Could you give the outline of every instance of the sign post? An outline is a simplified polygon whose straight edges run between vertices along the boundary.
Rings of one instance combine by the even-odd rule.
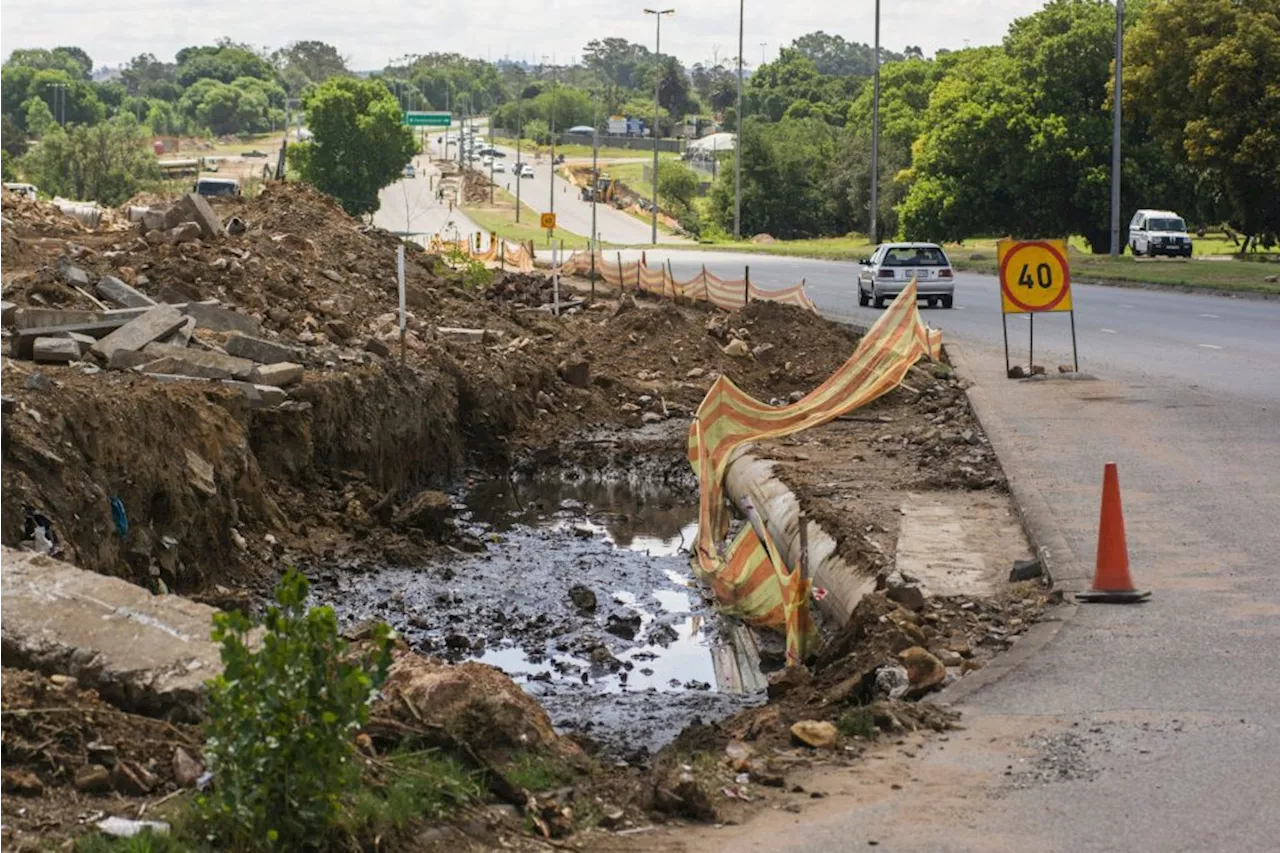
[[[402,124],[412,127],[450,127],[452,123],[452,116],[450,112],[405,111],[402,115]]]
[[[397,276],[399,303],[399,330],[401,363],[403,364],[405,359],[406,339],[406,300],[405,277],[405,248],[402,241],[397,245]]]
[[[1006,373],[1010,373],[1007,322],[1008,314],[1029,314],[1030,340],[1029,345],[1030,369],[1034,373],[1034,317],[1036,313],[1055,312],[1068,312],[1070,316],[1073,352],[1073,368],[1078,371],[1078,362],[1069,266],[1065,240],[1044,240],[1026,241],[1000,240],[997,245],[1006,363]]]

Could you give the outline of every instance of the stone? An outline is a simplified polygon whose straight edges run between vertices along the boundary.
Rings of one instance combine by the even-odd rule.
[[[128,796],[144,796],[148,794],[156,787],[157,781],[156,776],[143,765],[135,761],[121,759],[110,772],[111,785],[118,791]]]
[[[659,423],[664,420],[663,416],[659,413],[655,412],[646,412],[642,414],[641,419],[642,423],[647,424]]]
[[[69,286],[87,288],[90,283],[89,274],[81,268],[71,263],[66,257],[59,258],[58,272],[60,280]]]
[[[587,586],[580,584],[576,584],[570,588],[569,593],[570,598],[576,608],[587,611],[594,611],[597,606],[597,598],[594,592]]]
[[[1076,372],[1074,365],[1064,364],[1058,364],[1057,369],[1060,374],[1071,374]]]
[[[562,380],[568,384],[580,388],[587,388],[590,383],[590,363],[585,360],[566,360],[559,363],[557,371]]]
[[[277,342],[233,332],[227,339],[224,348],[228,354],[252,360],[261,364],[270,364],[293,361],[299,358],[297,349]]]
[[[255,372],[256,365],[251,361],[215,352],[192,349],[181,349],[164,344],[153,344],[144,349],[144,354],[156,356],[155,360],[142,365],[142,372],[189,376],[194,378],[251,380]]]
[[[74,776],[74,788],[81,793],[100,793],[108,791],[112,787],[111,776],[111,771],[101,765],[87,764],[77,769]]]
[[[918,586],[902,585],[900,586],[892,586],[887,589],[885,594],[888,599],[897,603],[906,609],[915,612],[923,610],[925,603],[925,598],[922,590]]]
[[[960,636],[956,636],[951,638],[946,647],[964,657],[969,657],[972,653],[971,646],[966,637]]]
[[[617,806],[606,804],[601,808],[601,812],[597,822],[600,827],[606,829],[615,829],[623,823],[625,819],[625,811]]]
[[[422,490],[396,512],[392,519],[393,526],[420,530],[433,538],[439,538],[454,528],[451,522],[454,512],[451,500],[448,495],[436,490]]]
[[[339,342],[343,342],[353,337],[353,331],[349,323],[341,319],[333,319],[326,322],[324,326],[326,333],[331,339]]]
[[[1045,375],[1046,371],[1045,366],[1041,365],[1033,365],[1030,372],[1032,376],[1041,375]]]
[[[770,700],[780,698],[799,688],[809,685],[812,679],[810,671],[805,666],[789,666],[770,675],[767,687],[767,695]]]
[[[184,348],[188,347],[193,336],[196,326],[195,318],[187,317],[182,325],[174,332],[165,338],[161,342]]]
[[[183,325],[185,319],[182,313],[175,307],[165,305],[152,308],[139,316],[129,321],[97,342],[89,351],[98,358],[109,362],[112,354],[119,349],[136,351],[157,340],[170,334]]]
[[[693,367],[686,374],[686,379],[696,379],[701,378],[706,375],[706,370],[701,367]]]
[[[123,326],[129,321],[145,313],[148,309],[143,308],[131,309],[89,310],[63,309],[28,306],[16,309],[13,320],[14,326],[20,330],[34,330],[46,328],[56,328],[60,330],[83,325],[94,327],[101,323],[109,323],[114,324],[105,327],[108,331]],[[91,334],[95,329],[86,330],[74,329]]]
[[[282,404],[288,399],[288,393],[282,388],[233,379],[222,379],[223,386],[236,391],[242,394],[249,399],[251,408],[273,408]],[[152,374],[153,379],[159,376]]]
[[[237,216],[233,216],[227,222],[225,228],[227,234],[233,236],[237,236],[245,232],[248,226],[245,220]]]
[[[911,686],[908,696],[918,696],[941,683],[946,678],[946,669],[940,660],[925,649],[919,646],[914,646],[899,653],[898,658],[907,671],[908,680]]]
[[[799,744],[817,749],[834,749],[838,739],[838,731],[835,725],[827,721],[803,720],[791,725],[790,732],[793,740]]]
[[[65,364],[80,359],[82,353],[79,343],[73,339],[61,337],[38,337],[33,344],[33,358],[38,363],[58,363]]]
[[[17,309],[17,304],[7,301],[0,301],[0,325],[6,328],[10,327],[14,321]]]
[[[95,741],[86,745],[85,749],[88,762],[92,764],[98,764],[110,768],[118,762],[118,749],[113,745]]]
[[[193,192],[185,195],[179,200],[176,206],[182,213],[182,219],[196,223],[203,238],[207,240],[222,236],[224,228],[221,221],[208,202],[203,196]]]
[[[956,652],[948,648],[938,648],[931,651],[940,660],[943,665],[948,667],[959,666],[963,663],[964,658]]]
[[[21,796],[40,796],[44,790],[42,781],[33,772],[17,769],[4,769],[0,776],[0,786],[4,793]]]
[[[95,689],[104,700],[131,712],[193,722],[200,721],[200,701],[206,681],[221,672],[220,648],[209,639],[215,609],[177,596],[154,596],[150,591],[127,581],[79,568],[52,558],[4,547],[0,552],[5,571],[0,572],[0,605],[5,615],[0,627],[6,666],[59,672],[75,678],[83,689]]]
[[[164,211],[158,211],[149,208],[142,212],[139,224],[139,230],[145,235],[151,232],[164,230],[166,217]]]
[[[1008,578],[1010,583],[1030,580],[1044,576],[1044,567],[1042,561],[1038,558],[1023,560],[1015,560]]]
[[[1008,378],[1023,378],[1027,376],[1026,370],[1020,365],[1015,365],[1010,367],[1007,372]]]
[[[633,640],[641,627],[642,621],[640,614],[633,610],[611,612],[606,621],[605,631],[627,640]]]
[[[146,364],[156,360],[154,356],[140,351],[116,350],[107,361],[106,368],[114,370],[126,370]]]
[[[172,771],[175,782],[181,787],[193,787],[204,771],[204,766],[181,747],[176,747],[172,761]]]
[[[383,341],[377,338],[369,338],[364,345],[364,350],[378,356],[384,358],[390,357],[391,351],[388,345]]]
[[[335,283],[342,284],[342,275],[331,269],[325,269],[320,271],[324,277]]]
[[[95,291],[99,297],[125,308],[153,307],[157,302],[115,276],[102,276],[95,286]]]
[[[183,307],[183,313],[196,319],[197,327],[219,332],[229,332],[234,331],[253,336],[259,335],[261,331],[261,324],[255,317],[207,303],[191,302]]]
[[[300,364],[289,362],[282,362],[259,366],[252,371],[251,379],[256,383],[283,388],[296,384],[302,380],[304,373],[304,367]]]
[[[194,222],[182,222],[164,232],[164,242],[171,246],[187,243],[200,239],[201,235],[200,226]]]
[[[741,358],[750,355],[750,350],[746,342],[739,339],[735,339],[721,349],[723,353],[728,356]]]

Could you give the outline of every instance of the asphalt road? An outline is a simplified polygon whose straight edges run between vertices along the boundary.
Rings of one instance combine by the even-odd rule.
[[[871,842],[892,851],[1272,851],[1280,837],[1280,706],[1280,570],[1280,302],[1083,285],[1074,286],[1081,368],[1094,378],[1078,382],[1057,378],[1055,367],[1071,354],[1067,317],[1037,319],[1037,360],[1055,372],[1046,381],[1005,379],[997,283],[990,276],[960,275],[955,309],[923,312],[956,348],[976,383],[970,394],[984,402],[983,419],[1011,480],[1040,501],[1064,545],[1054,555],[1059,584],[1069,590],[1091,585],[1104,461],[1118,462],[1134,581],[1154,595],[1142,606],[1082,605],[1051,639],[1003,677],[958,701],[967,729],[914,750],[886,745],[903,769],[895,778],[882,761],[826,779],[833,795],[800,816],[772,812],[731,830],[685,840],[690,849],[864,851]],[[746,261],[757,284],[789,284],[804,276],[816,304],[836,317],[873,320],[879,312],[857,307],[852,265],[756,256],[649,253],[651,261],[670,256],[676,276],[691,275],[704,262],[720,275],[735,275]],[[1010,318],[1010,342],[1024,364],[1030,321]]]
[[[429,236],[439,233],[450,235],[456,230],[463,236],[479,231],[479,227],[459,209],[450,210],[447,202],[436,201],[434,187],[440,180],[439,169],[423,155],[414,158],[416,178],[404,178],[386,187],[379,193],[380,207],[374,215],[374,224],[389,231],[412,234],[411,239],[424,245]]]

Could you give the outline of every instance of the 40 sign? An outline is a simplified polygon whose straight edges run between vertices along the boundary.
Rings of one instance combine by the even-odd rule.
[[[1000,240],[997,247],[1003,314],[1072,311],[1073,306],[1070,286],[1070,275],[1065,242],[1060,240],[1018,241]]]

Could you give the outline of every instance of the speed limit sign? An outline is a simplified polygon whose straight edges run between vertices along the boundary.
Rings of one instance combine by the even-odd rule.
[[[1016,241],[1002,240],[997,246],[1003,313],[1028,313],[1072,310],[1070,275],[1065,242],[1060,240]]]

